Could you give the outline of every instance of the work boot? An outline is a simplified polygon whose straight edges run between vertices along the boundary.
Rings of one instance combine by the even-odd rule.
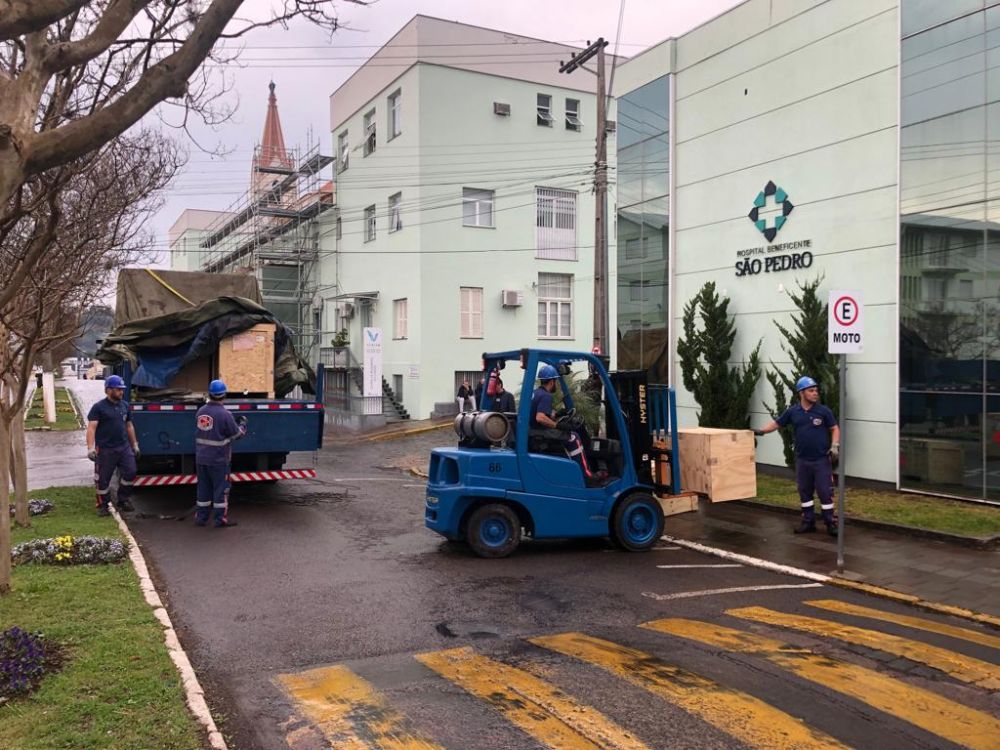
[[[195,525],[201,527],[205,527],[207,524],[207,520],[203,519],[196,519],[195,521]]]
[[[832,537],[838,537],[838,527],[837,522],[833,521],[834,522],[827,522],[826,525],[827,534]]]
[[[117,503],[117,509],[121,512],[133,512],[135,509],[132,503],[128,500],[122,500]]]
[[[97,515],[100,517],[105,517],[110,516],[110,511],[108,505],[100,505],[97,509]]]
[[[239,524],[234,521],[218,521],[214,523],[215,528],[224,528],[236,526]]]
[[[798,534],[811,533],[816,532],[816,526],[814,521],[803,519],[798,526],[793,529],[793,533]]]

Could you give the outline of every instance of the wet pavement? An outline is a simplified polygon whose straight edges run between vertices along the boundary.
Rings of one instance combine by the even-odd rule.
[[[318,479],[233,489],[232,529],[194,528],[190,518],[193,489],[144,490],[134,497],[139,513],[129,520],[215,712],[236,750],[393,747],[518,749],[562,746],[652,748],[837,747],[922,748],[991,747],[999,731],[1000,699],[984,684],[1000,686],[1000,639],[965,621],[917,612],[903,605],[724,561],[664,543],[645,555],[618,552],[606,540],[529,542],[508,559],[487,561],[423,528],[424,484],[405,467],[425,467],[431,447],[453,440],[444,429],[383,443],[357,442],[329,447],[320,454]],[[827,573],[833,565],[828,541],[815,535],[799,544],[790,534],[790,517],[748,509],[739,518],[725,512],[669,518],[667,533],[720,546],[741,542],[739,551],[782,562],[781,556]],[[866,538],[866,556],[892,551],[894,535]],[[912,638],[905,657],[884,651],[893,643],[886,633]],[[844,636],[846,623],[870,630],[871,637]],[[804,614],[821,621],[816,632],[802,632]],[[883,690],[895,691],[891,705],[871,702]],[[992,553],[973,552],[986,568],[996,563]],[[897,618],[919,616],[924,632]],[[783,643],[800,647],[790,663]],[[895,545],[899,554],[913,555],[911,547]]]
[[[28,490],[41,489],[52,486],[92,485],[94,471],[92,462],[87,458],[85,429],[73,431],[27,431],[26,436],[26,448],[29,459]],[[82,409],[84,418],[91,405],[104,397],[103,381],[68,379],[56,381],[56,387],[68,387],[75,397],[78,408]]]

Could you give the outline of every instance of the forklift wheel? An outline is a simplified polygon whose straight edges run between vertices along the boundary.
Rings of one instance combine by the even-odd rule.
[[[664,523],[663,511],[659,502],[649,493],[640,492],[629,495],[616,507],[610,536],[615,543],[625,550],[635,552],[648,550],[663,534]]]
[[[473,512],[468,521],[465,534],[467,542],[477,555],[487,558],[502,558],[512,553],[519,546],[521,535],[521,522],[512,509],[503,504],[495,503],[479,507]]]

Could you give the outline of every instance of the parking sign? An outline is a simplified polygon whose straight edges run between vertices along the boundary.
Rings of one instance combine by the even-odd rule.
[[[863,351],[863,299],[861,291],[835,291],[829,291],[828,308],[828,353],[859,353]]]

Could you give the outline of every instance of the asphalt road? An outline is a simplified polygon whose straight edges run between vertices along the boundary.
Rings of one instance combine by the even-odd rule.
[[[510,559],[478,560],[464,546],[447,543],[423,527],[423,484],[402,467],[426,464],[429,448],[452,439],[449,430],[386,443],[360,443],[324,450],[319,460],[320,480],[235,490],[231,516],[240,525],[224,531],[158,517],[183,515],[193,504],[192,490],[145,491],[135,498],[140,514],[130,521],[216,714],[236,750],[328,748],[634,748],[850,747],[894,749],[1000,746],[1000,638],[968,623],[749,567],[722,567],[725,561],[663,544],[649,554],[622,554],[603,541],[527,543]],[[920,619],[920,628],[805,603],[827,600]],[[772,613],[810,616],[813,620],[787,621]],[[943,623],[966,631],[930,632]],[[843,631],[843,624],[876,632]]]

